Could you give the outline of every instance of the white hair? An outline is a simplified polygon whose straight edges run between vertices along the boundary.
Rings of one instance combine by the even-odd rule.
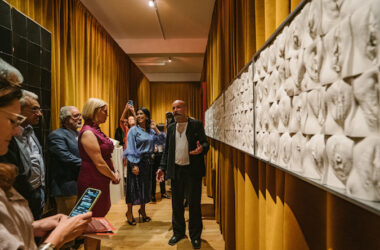
[[[59,116],[61,124],[62,125],[63,125],[66,119],[66,118],[71,116],[71,110],[77,108],[74,106],[65,106],[61,107]]]
[[[28,100],[32,99],[38,101],[38,96],[34,93],[26,90],[22,90],[22,96],[20,100],[21,108],[22,108],[27,105],[29,104],[28,101]]]

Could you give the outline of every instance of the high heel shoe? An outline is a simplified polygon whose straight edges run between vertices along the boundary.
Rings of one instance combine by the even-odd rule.
[[[136,222],[132,214],[132,220],[130,221],[128,217],[128,212],[126,212],[127,223],[130,225],[135,226],[136,224]]]
[[[140,215],[142,217],[142,221],[144,222],[148,222],[151,221],[151,218],[147,216],[146,215],[145,213],[145,218],[141,211],[141,209],[138,210],[139,216],[139,221],[140,219]]]

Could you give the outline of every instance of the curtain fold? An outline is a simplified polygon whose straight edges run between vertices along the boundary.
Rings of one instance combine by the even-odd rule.
[[[153,82],[150,85],[151,107],[151,115],[153,120],[157,123],[165,123],[166,119],[165,117],[165,113],[172,110],[172,105],[173,101],[180,99],[185,101],[188,105],[188,115],[197,119],[201,120],[201,106],[202,102],[201,97],[201,83],[199,82],[165,83]]]
[[[51,104],[51,126],[53,130],[59,127],[59,108],[65,105],[73,105],[81,109],[88,98],[95,97],[105,100],[109,105],[109,118],[106,123],[101,126],[103,131],[108,135],[112,136],[118,125],[118,121],[126,101],[131,97],[130,89],[137,89],[142,79],[142,74],[123,51],[105,30],[82,4],[79,0],[7,0],[12,6],[18,9],[50,31],[52,35],[51,78],[52,89]],[[131,78],[132,73],[139,77]]]
[[[280,250],[303,249],[380,249],[380,243],[376,233],[380,225],[379,217],[314,186],[237,150],[223,143],[210,139],[210,149],[206,157],[207,168],[207,194],[214,196],[216,221],[220,224],[220,228],[226,243],[226,249],[267,249]],[[207,82],[207,106],[211,105],[245,64],[250,61],[255,52],[259,49],[301,0],[216,0],[205,54],[203,80]]]

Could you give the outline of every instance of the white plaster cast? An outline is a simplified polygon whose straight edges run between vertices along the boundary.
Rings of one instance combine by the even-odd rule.
[[[310,135],[322,133],[324,126],[326,117],[325,98],[325,92],[323,87],[318,88],[320,89],[315,89],[307,93],[307,115],[304,127],[303,128],[303,133]]]
[[[289,133],[285,133],[280,137],[279,148],[279,156],[280,160],[279,162],[280,166],[284,167],[285,168],[289,168],[290,162],[291,164],[292,149],[291,145],[292,139]]]
[[[303,175],[306,177],[318,180],[323,182],[326,176],[327,170],[327,159],[325,149],[325,140],[323,134],[317,134],[312,136],[310,140],[306,143],[306,148],[304,152],[303,159],[303,163],[304,171]]]
[[[292,104],[292,110],[289,125],[289,130],[291,133],[295,133],[299,131],[302,131],[303,121],[305,121],[306,111],[306,93],[301,93],[300,95],[296,96],[293,97]]]
[[[353,160],[353,168],[349,177],[347,181],[346,190],[348,194],[361,199],[373,201],[380,201],[380,139],[379,135],[371,135],[359,143],[354,147]]]
[[[343,135],[334,135],[327,140],[326,145],[326,152],[328,160],[328,171],[326,184],[334,187],[341,188],[345,188],[345,186],[353,165],[353,152],[354,142],[350,139]]]
[[[280,133],[287,132],[289,131],[289,127],[288,129],[291,113],[292,109],[291,104],[291,100],[289,96],[283,91],[281,95],[281,99],[280,100],[278,109],[279,111],[279,116],[280,120],[279,121],[278,130]]]
[[[352,15],[350,22],[352,28],[353,42],[352,59],[353,63],[351,65],[351,75],[356,75],[364,72],[375,65],[379,65],[380,43],[380,0],[373,0],[371,1],[367,1],[364,6],[355,11]]]
[[[344,134],[344,127],[345,121],[351,109],[354,104],[353,98],[352,87],[348,84],[342,80],[338,80],[329,87],[326,92],[326,104],[328,110],[325,125],[325,134],[331,135],[340,134]]]
[[[352,85],[353,87],[353,91],[356,101],[359,105],[353,104],[354,108],[349,116],[346,120],[345,125],[345,134],[354,137],[364,137],[369,135],[373,133],[379,132],[380,124],[380,88],[379,84],[380,74],[378,67],[374,67],[363,74],[354,80]]]
[[[271,74],[268,80],[269,89],[268,90],[268,101],[271,103],[277,100],[277,90],[279,89],[280,85],[280,77],[278,72],[277,69],[274,69]]]
[[[303,44],[304,48],[305,48],[311,45],[315,39],[319,38],[322,33],[321,21],[322,17],[321,2],[322,1],[316,0],[309,2],[304,7],[303,11],[305,11],[305,21],[306,25],[304,34],[303,39]]]
[[[269,146],[270,152],[270,161],[275,164],[278,164],[279,162],[279,145],[280,137],[279,133],[274,132],[270,134],[269,138],[269,142],[270,148]]]
[[[263,132],[262,137],[262,159],[269,161],[270,159],[270,155],[271,153],[270,148],[270,144],[269,139],[270,133],[268,132]]]
[[[306,71],[306,73],[303,80],[302,79],[301,87],[303,91],[311,90],[316,88],[320,86],[320,72],[322,64],[323,58],[323,50],[322,39],[318,36],[305,50],[303,55],[303,59]]]
[[[274,102],[270,107],[269,113],[270,117],[270,124],[271,132],[278,132],[278,128],[280,117],[279,118],[280,113],[279,112],[279,107],[277,103],[278,102]]]
[[[292,157],[290,166],[290,170],[295,171],[293,172],[303,173],[304,171],[302,163],[302,156],[303,156],[306,145],[307,140],[303,135],[301,132],[297,132],[292,138],[291,143],[292,153]]]
[[[272,73],[277,67],[276,61],[277,59],[277,54],[278,54],[276,45],[278,44],[274,43],[268,48],[268,54],[269,58],[268,61],[268,73]]]
[[[350,52],[352,48],[352,37],[349,19],[349,16],[336,25],[333,29],[329,31],[323,39],[323,63],[322,63],[320,79],[323,84],[327,84],[331,83],[335,81],[339,78],[343,79],[345,77],[349,75],[350,68],[349,65],[353,62],[350,59]]]

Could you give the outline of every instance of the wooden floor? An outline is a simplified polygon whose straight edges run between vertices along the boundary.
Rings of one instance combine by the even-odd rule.
[[[126,221],[125,213],[127,209],[124,199],[116,204],[112,205],[111,209],[106,217],[113,225],[116,229],[115,235],[111,236],[107,239],[102,239],[101,245],[101,249],[139,249],[143,250],[158,249],[192,249],[188,231],[188,210],[185,211],[185,218],[187,222],[187,229],[186,233],[188,237],[182,240],[174,246],[168,245],[168,241],[173,234],[171,222],[171,214],[172,212],[170,199],[161,199],[158,192],[156,203],[148,203],[146,209],[147,215],[151,217],[153,221],[146,223],[139,223],[138,219],[138,210],[139,206],[134,206],[133,210],[134,216],[137,220],[137,226],[130,226]],[[202,245],[201,249],[215,249],[217,250],[225,248],[225,244],[219,229],[219,227],[214,218],[213,200],[206,195],[206,187],[203,185],[202,196],[202,210],[203,220]],[[158,185],[156,190],[160,190]]]

